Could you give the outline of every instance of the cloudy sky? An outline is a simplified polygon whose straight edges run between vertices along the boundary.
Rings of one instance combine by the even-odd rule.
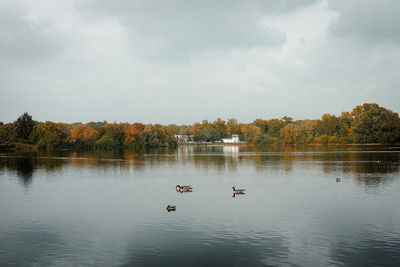
[[[400,112],[400,1],[388,0],[204,0],[62,0],[0,0],[0,122],[14,121],[23,111],[28,111],[37,121],[82,122],[103,120],[120,122],[169,123],[191,123],[205,119],[236,118],[241,122],[250,122],[257,118],[279,118],[286,115],[299,119],[318,118],[324,113],[339,114],[365,102],[375,102],[396,112]]]

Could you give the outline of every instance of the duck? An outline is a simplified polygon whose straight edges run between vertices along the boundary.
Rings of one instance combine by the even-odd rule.
[[[174,205],[175,206],[168,205],[166,209],[168,212],[172,211],[176,211],[176,206]]]
[[[177,191],[182,192],[192,192],[192,188],[184,187],[182,187]]]
[[[191,192],[192,190],[192,186],[188,185],[182,185],[184,186],[176,185],[176,190],[182,192]]]
[[[233,186],[232,185],[233,194],[244,194],[245,189],[237,189]]]
[[[336,182],[340,182],[342,180],[340,178],[336,178]]]

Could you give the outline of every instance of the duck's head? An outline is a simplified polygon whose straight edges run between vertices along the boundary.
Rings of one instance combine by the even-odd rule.
[[[233,191],[235,191],[235,187],[233,185],[232,187]]]
[[[180,190],[181,186],[180,185],[176,185],[176,190]]]

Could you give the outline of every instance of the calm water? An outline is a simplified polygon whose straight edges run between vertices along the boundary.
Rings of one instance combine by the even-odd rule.
[[[181,147],[175,151],[156,151],[138,155],[130,151],[96,152],[0,153],[0,266],[176,266],[180,264],[184,266],[400,266],[400,147],[356,147],[258,148],[229,146],[225,147]],[[175,192],[175,184],[191,184],[194,188],[192,193]],[[233,185],[239,188],[246,188],[246,194],[233,197],[231,189]],[[168,204],[176,205],[177,211],[168,213],[165,209]],[[338,176],[342,182],[335,182]]]

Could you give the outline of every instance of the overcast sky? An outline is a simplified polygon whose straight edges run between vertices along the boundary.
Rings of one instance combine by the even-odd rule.
[[[375,102],[396,112],[400,112],[400,1],[390,0],[302,0],[200,0],[62,0],[0,0],[0,121],[7,122],[13,121],[26,110],[39,121],[76,122],[102,121],[191,124],[197,121],[236,118],[241,122],[250,122],[257,118],[270,119],[288,115],[296,119],[319,118],[324,113],[339,114],[365,102]]]

